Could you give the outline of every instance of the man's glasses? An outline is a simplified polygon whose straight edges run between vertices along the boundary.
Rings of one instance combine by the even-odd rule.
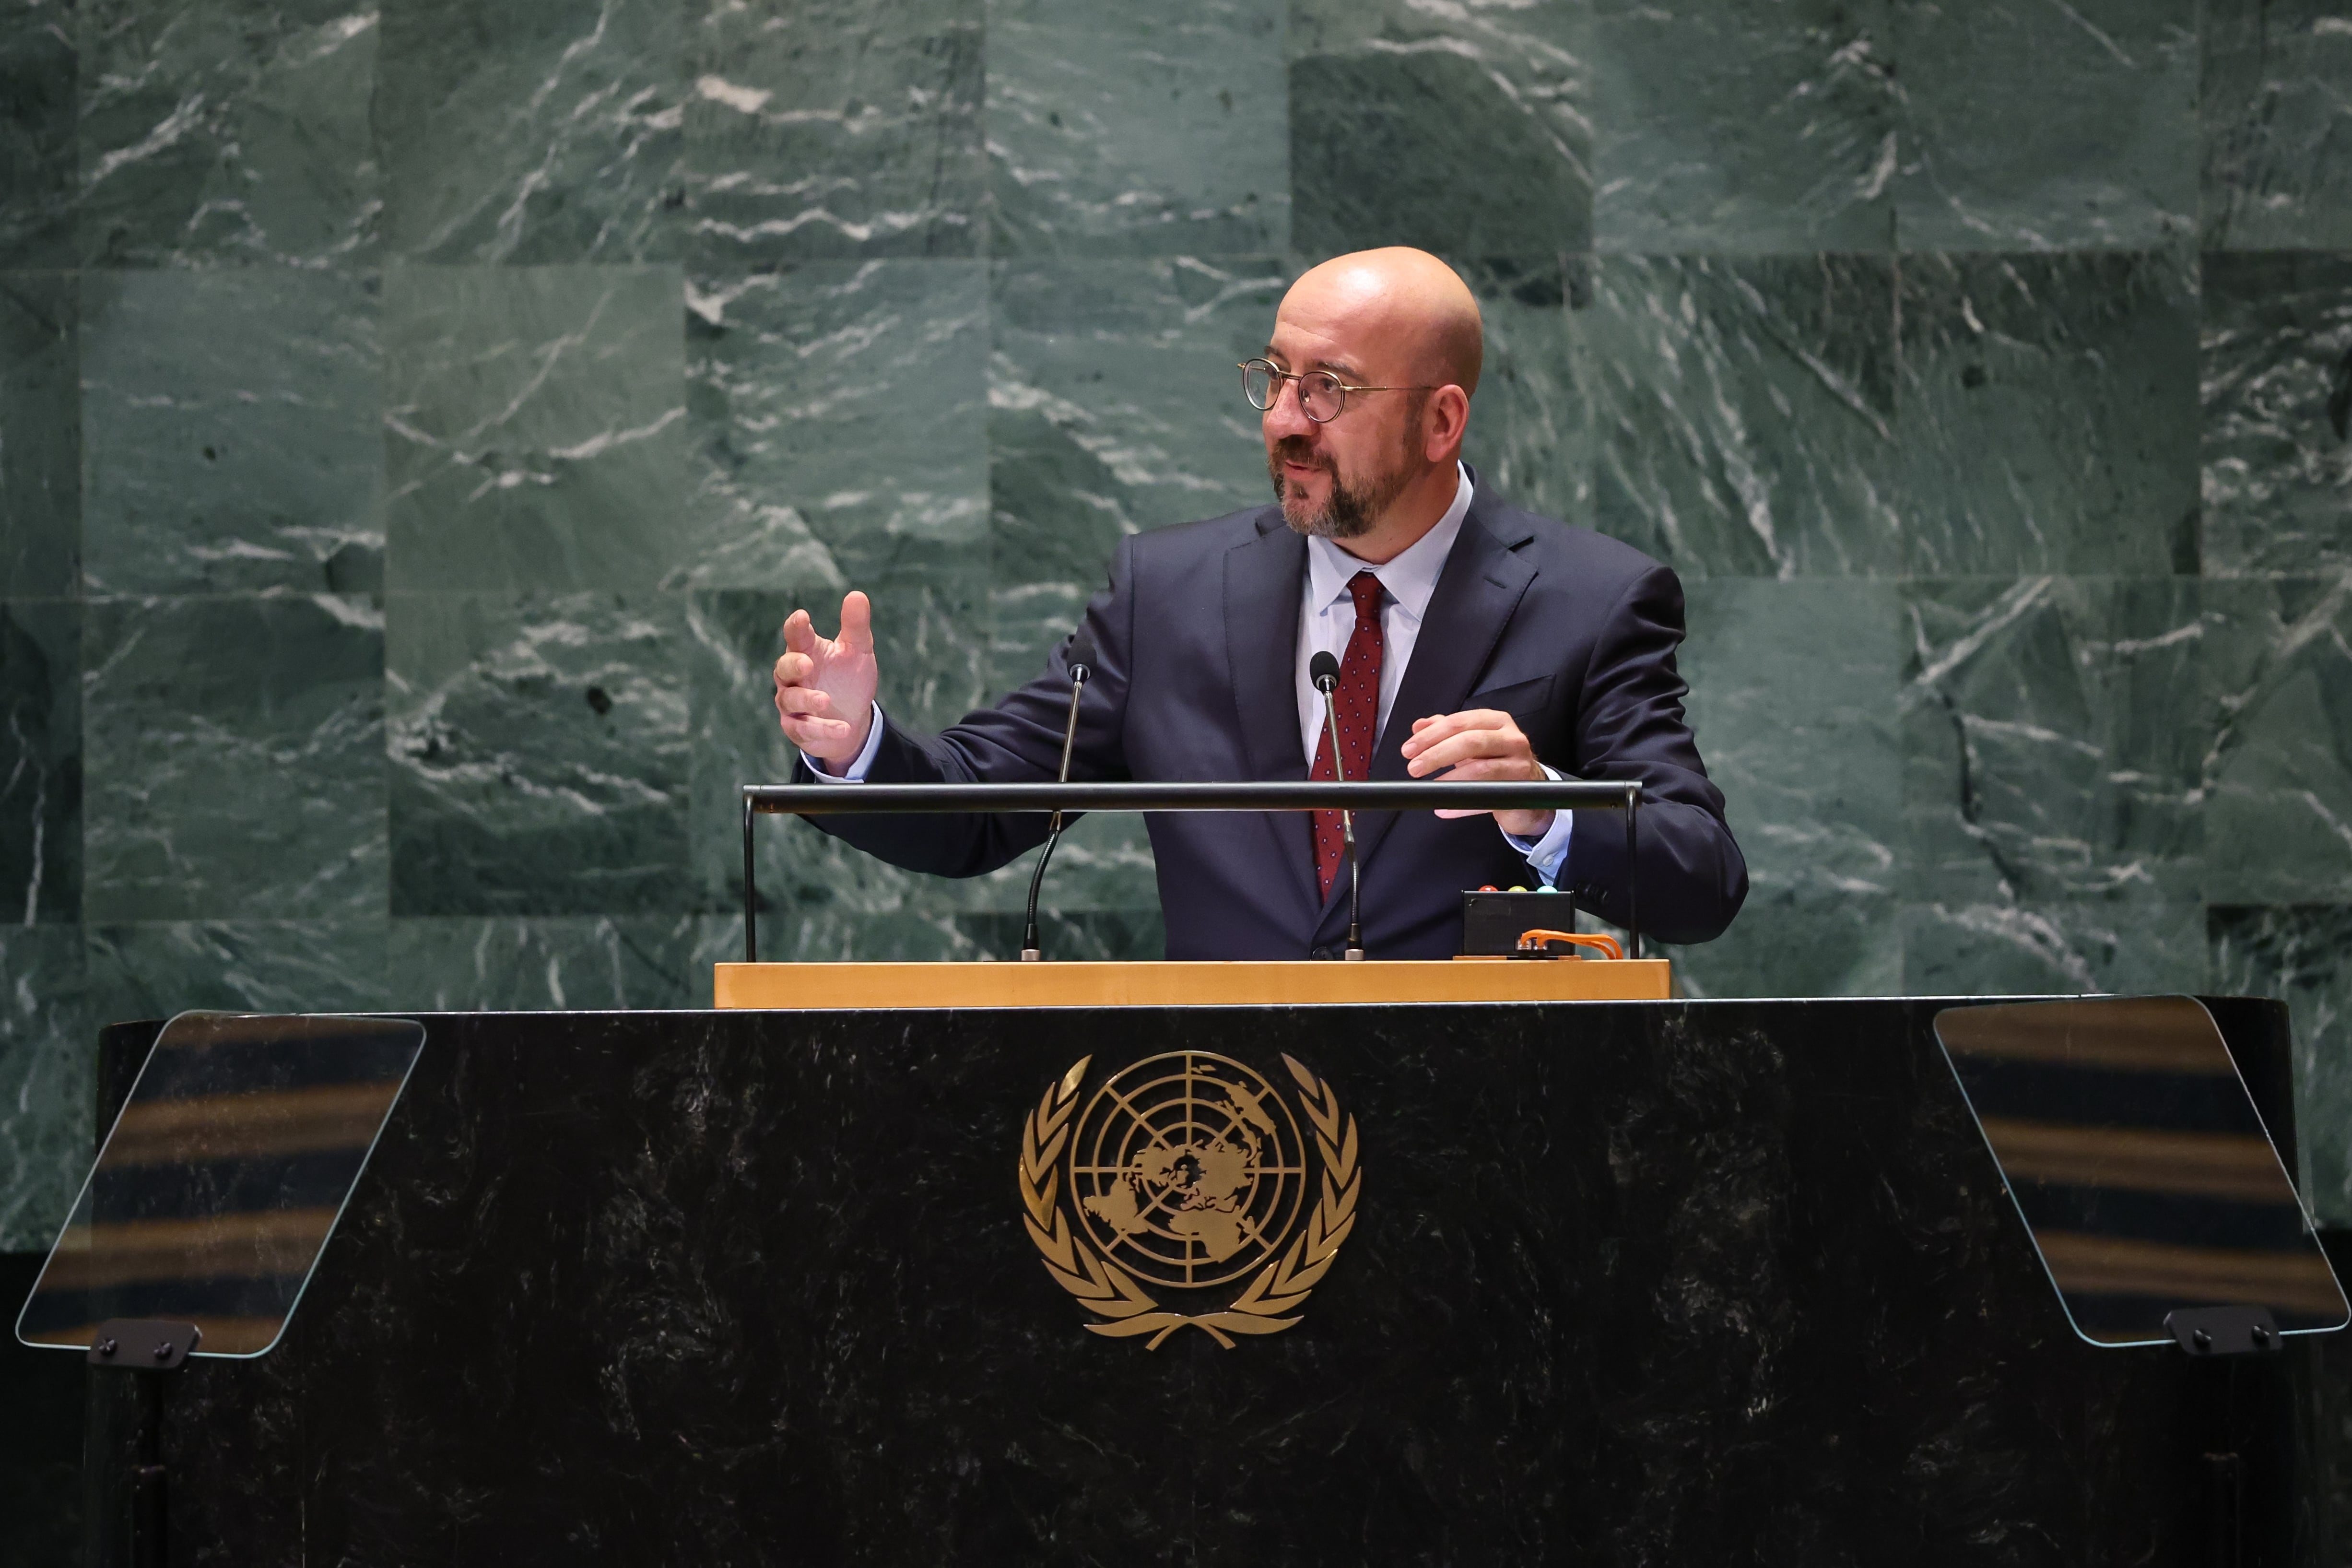
[[[1357,386],[1346,384],[1329,372],[1286,373],[1267,360],[1261,358],[1241,363],[1244,392],[1251,405],[1263,412],[1275,408],[1286,382],[1297,382],[1302,409],[1309,419],[1321,424],[1336,418],[1344,408],[1349,394],[1397,390],[1435,390],[1434,386]]]

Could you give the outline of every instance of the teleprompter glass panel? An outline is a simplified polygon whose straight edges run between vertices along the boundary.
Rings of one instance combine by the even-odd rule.
[[[99,1324],[114,1318],[194,1321],[203,1331],[198,1355],[257,1357],[276,1345],[421,1050],[425,1031],[413,1020],[325,1016],[263,1016],[191,1012],[172,1019],[159,1036],[18,1320],[17,1337],[27,1345],[88,1351]]]
[[[2352,1312],[2211,1015],[2193,997],[2074,999],[1945,1009],[1934,1020],[1939,1041],[2074,1327],[2089,1342],[2108,1346],[2173,1342],[2164,1320],[2175,1310],[2232,1305],[2266,1307],[2284,1333],[2341,1329]]]

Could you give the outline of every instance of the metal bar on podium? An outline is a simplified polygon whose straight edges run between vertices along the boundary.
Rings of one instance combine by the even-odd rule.
[[[751,785],[742,790],[742,819],[741,823],[746,963],[758,963],[756,931],[757,901],[754,877],[754,826],[757,813]]]
[[[753,826],[755,816],[1003,814],[1120,811],[1239,811],[1529,809],[1623,811],[1626,820],[1628,952],[1636,959],[1641,953],[1634,872],[1638,839],[1635,825],[1644,789],[1639,782],[1539,781],[1495,782],[1234,782],[972,784],[824,784],[742,785],[745,962],[758,963]]]
[[[1628,783],[1623,786],[1626,854],[1626,900],[1628,953],[1633,960],[1641,957],[1640,930],[1638,915],[1638,854],[1637,826],[1642,787],[1639,783]]]

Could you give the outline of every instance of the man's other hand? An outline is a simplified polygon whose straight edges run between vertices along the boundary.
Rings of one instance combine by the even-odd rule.
[[[836,772],[854,763],[865,747],[871,725],[877,677],[867,595],[854,590],[846,595],[841,607],[839,637],[830,639],[817,636],[808,612],[796,609],[782,626],[785,652],[774,665],[775,702],[783,733],[809,757],[822,761]]]
[[[1402,750],[1412,777],[1429,777],[1451,770],[1446,782],[1501,782],[1544,779],[1546,775],[1528,741],[1507,711],[1476,710],[1417,719]],[[1550,829],[1554,814],[1549,810],[1507,810],[1492,813],[1503,832],[1523,840],[1538,840]],[[1487,814],[1458,809],[1438,810],[1439,817],[1454,818]]]

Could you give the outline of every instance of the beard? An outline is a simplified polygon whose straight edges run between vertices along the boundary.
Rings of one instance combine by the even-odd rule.
[[[1411,462],[1402,459],[1387,469],[1350,483],[1328,459],[1319,464],[1331,477],[1330,496],[1320,508],[1311,510],[1298,498],[1291,494],[1282,471],[1283,461],[1314,462],[1304,437],[1286,436],[1268,455],[1268,471],[1276,500],[1281,504],[1286,524],[1299,534],[1338,540],[1359,538],[1373,527],[1413,478]]]

